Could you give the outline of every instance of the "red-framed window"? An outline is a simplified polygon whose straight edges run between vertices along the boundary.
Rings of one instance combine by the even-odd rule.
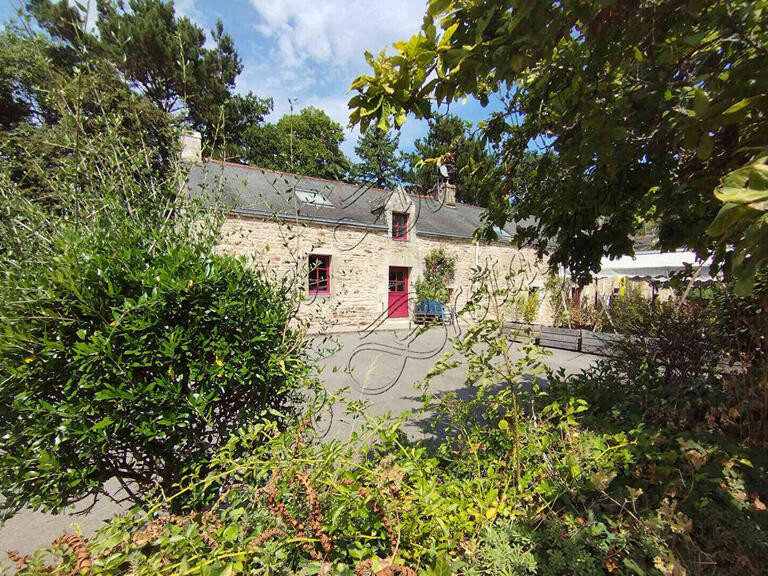
[[[309,255],[308,287],[310,294],[330,294],[330,261],[331,257],[328,255],[314,255]]]
[[[407,241],[408,217],[407,213],[392,212],[392,240]]]

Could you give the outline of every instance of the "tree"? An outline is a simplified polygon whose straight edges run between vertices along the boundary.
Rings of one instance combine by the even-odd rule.
[[[249,128],[263,124],[266,117],[273,109],[273,100],[269,98],[260,98],[249,91],[246,95],[234,94],[224,103],[219,112],[219,117],[212,127],[213,133],[209,134],[207,138],[210,156],[240,162],[244,162],[246,142],[246,134]]]
[[[61,67],[49,56],[56,46],[40,34],[21,38],[7,31],[0,38],[0,61],[11,64],[2,74],[18,107],[25,110],[0,131],[0,316],[3,320],[3,336],[0,340],[0,407],[4,428],[0,443],[0,515],[9,515],[23,506],[55,510],[99,493],[110,478],[118,478],[134,502],[144,502],[160,486],[166,493],[192,469],[205,471],[209,459],[239,427],[266,420],[285,424],[299,404],[293,401],[305,374],[300,334],[293,329],[290,286],[270,282],[240,260],[216,254],[217,219],[177,195],[186,188],[186,170],[168,151],[173,132],[169,116],[124,83],[111,62],[89,51],[78,53],[78,67]]]
[[[245,158],[248,162],[264,168],[275,169],[299,174],[336,180],[344,178],[349,170],[349,162],[339,147],[345,138],[341,125],[333,121],[324,111],[308,106],[295,115],[288,114],[281,117],[276,123],[250,127],[245,134]]]
[[[132,87],[145,96],[160,109],[177,117],[202,132],[204,143],[211,154],[236,158],[241,155],[242,134],[249,122],[260,122],[271,109],[271,100],[258,98],[251,94],[240,96],[233,93],[236,78],[242,70],[242,64],[231,37],[224,32],[221,20],[210,33],[210,42],[206,42],[206,32],[188,18],[176,16],[173,3],[160,0],[129,0],[126,5],[122,0],[97,0],[96,34],[87,32],[84,12],[66,0],[55,3],[50,0],[28,0],[27,7],[40,26],[74,55],[83,47],[112,61],[118,68]]]
[[[352,167],[351,171],[353,178],[361,183],[371,185],[392,191],[397,185],[399,180],[401,169],[397,153],[399,145],[399,133],[384,132],[374,127],[359,136],[355,150],[361,161]]]
[[[486,206],[493,191],[501,186],[497,167],[498,159],[487,150],[482,141],[471,134],[471,123],[451,114],[438,116],[428,121],[429,130],[426,138],[418,139],[414,144],[417,151],[405,155],[404,160],[408,167],[405,172],[404,179],[412,188],[421,193],[428,193],[436,183],[435,163],[428,160],[440,159],[447,154],[452,154],[456,165],[458,175],[457,200],[472,204]]]
[[[502,111],[490,114],[483,126],[483,136],[502,147],[505,184],[500,193],[514,198],[510,204],[500,203],[491,213],[491,224],[536,217],[536,225],[524,231],[522,240],[536,238],[553,266],[567,265],[583,282],[598,268],[602,257],[633,253],[632,233],[639,219],[655,218],[658,222],[661,248],[691,247],[704,256],[715,247],[705,231],[722,205],[712,193],[721,178],[755,159],[768,145],[768,77],[763,73],[768,63],[768,37],[761,5],[747,0],[733,1],[615,3],[484,0],[470,4],[448,0],[431,0],[421,32],[408,41],[396,43],[397,55],[370,57],[373,74],[359,77],[353,84],[352,121],[364,127],[371,123],[401,125],[409,112],[423,118],[432,115],[432,107],[472,96],[486,105],[493,94],[503,105]],[[511,190],[510,175],[531,145],[554,153],[558,162],[543,154],[536,173],[539,181],[559,183],[546,199],[538,185],[525,190]],[[751,246],[741,260],[755,266],[768,260],[766,238],[750,244],[743,226],[742,235],[719,244],[720,256],[742,241]],[[753,205],[730,212],[730,217],[756,213]],[[738,272],[740,259],[734,257],[731,272]]]
[[[84,201],[91,188],[85,185],[89,180],[103,178],[110,168],[103,166],[94,167],[92,172],[81,171],[71,157],[76,154],[77,137],[97,138],[114,133],[126,147],[137,152],[149,147],[159,154],[147,154],[146,159],[158,173],[168,169],[177,138],[171,129],[172,119],[144,97],[133,92],[110,61],[94,55],[74,67],[66,51],[63,59],[61,46],[42,35],[29,35],[18,29],[9,28],[0,33],[0,61],[3,65],[0,74],[0,89],[8,94],[8,113],[0,124],[0,167],[7,178],[19,185],[26,193],[25,200],[39,199],[49,211],[57,207],[65,213],[76,210],[77,203]],[[80,134],[76,136],[63,119],[70,118],[76,109]],[[65,191],[61,183],[65,178],[80,184],[78,189]]]

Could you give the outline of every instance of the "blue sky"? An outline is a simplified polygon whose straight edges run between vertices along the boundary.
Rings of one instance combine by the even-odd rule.
[[[289,110],[288,98],[296,98],[296,110],[310,105],[323,109],[335,120],[348,127],[347,89],[355,77],[370,70],[364,59],[365,50],[377,53],[386,48],[389,52],[394,41],[407,38],[418,31],[427,4],[418,0],[175,0],[176,11],[191,18],[208,31],[220,18],[227,32],[232,35],[245,67],[237,82],[237,90],[274,98],[275,109],[271,120],[278,118]],[[401,148],[412,149],[412,142],[426,133],[425,123],[409,118],[401,131]],[[471,100],[464,104],[454,104],[450,111],[475,123],[489,114],[476,102]],[[19,0],[0,0],[0,16],[5,20],[12,16]],[[347,128],[343,150],[353,157],[357,132]]]

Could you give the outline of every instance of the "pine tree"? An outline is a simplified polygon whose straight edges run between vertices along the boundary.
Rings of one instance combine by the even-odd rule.
[[[403,159],[406,165],[403,179],[409,188],[420,193],[429,193],[436,182],[435,163],[426,160],[438,159],[447,154],[453,154],[458,176],[457,200],[486,207],[489,199],[501,186],[497,156],[489,151],[481,141],[470,133],[471,127],[470,123],[454,115],[445,115],[429,120],[429,130],[426,137],[415,141],[415,151],[404,155]]]
[[[399,182],[401,174],[401,166],[397,154],[399,146],[399,134],[391,132],[385,132],[373,126],[367,131],[359,136],[355,150],[361,161],[352,167],[352,178],[358,182],[389,190],[393,189]]]

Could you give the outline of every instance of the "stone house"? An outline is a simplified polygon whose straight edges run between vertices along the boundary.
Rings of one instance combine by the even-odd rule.
[[[493,270],[502,275],[511,269],[522,270],[540,286],[546,274],[546,265],[537,261],[533,248],[518,249],[510,243],[512,227],[496,231],[499,241],[483,242],[474,240],[474,233],[481,224],[482,209],[456,202],[456,185],[450,178],[441,178],[434,196],[409,195],[402,189],[391,191],[212,160],[203,160],[200,154],[200,139],[195,135],[185,135],[181,158],[193,164],[188,179],[190,192],[215,203],[226,211],[221,249],[233,254],[246,256],[272,273],[290,278],[305,295],[301,312],[317,330],[348,330],[370,328],[408,328],[416,302],[415,283],[423,275],[425,257],[432,249],[442,248],[456,257],[456,275],[449,289],[453,308],[461,308],[473,288],[473,278],[478,270]]]

